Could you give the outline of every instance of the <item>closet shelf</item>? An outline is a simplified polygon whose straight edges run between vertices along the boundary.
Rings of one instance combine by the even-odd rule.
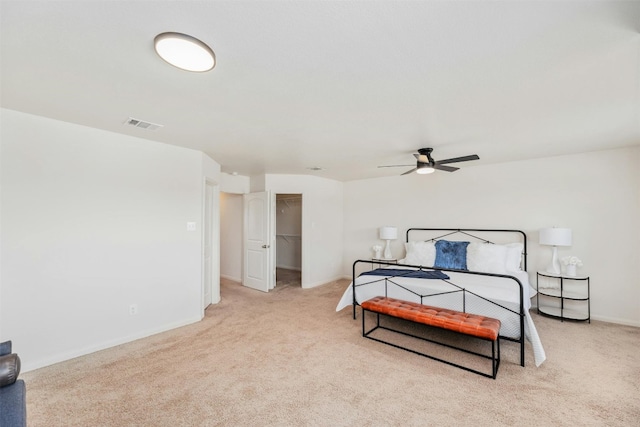
[[[280,237],[285,239],[285,240],[289,241],[289,239],[301,239],[301,235],[293,234],[276,234],[276,237]]]
[[[277,203],[281,202],[285,204],[287,208],[291,208],[291,204],[289,203],[301,203],[302,200],[301,197],[291,197],[289,198],[283,198],[277,199]]]

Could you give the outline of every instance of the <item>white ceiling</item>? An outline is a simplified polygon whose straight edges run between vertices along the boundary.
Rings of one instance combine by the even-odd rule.
[[[201,150],[221,164],[223,171],[249,175],[265,173],[311,174],[343,181],[400,174],[406,169],[377,169],[378,164],[413,164],[413,152],[422,147],[433,147],[435,160],[477,153],[481,160],[455,166],[466,168],[477,165],[613,148],[640,144],[640,1],[301,1],[1,1],[1,95],[2,107],[138,137]],[[186,73],[163,62],[152,49],[153,37],[166,30],[187,33],[208,43],[217,54],[217,66],[209,73]],[[122,125],[130,117],[165,125],[154,132]],[[315,172],[307,168],[317,166],[327,169]]]

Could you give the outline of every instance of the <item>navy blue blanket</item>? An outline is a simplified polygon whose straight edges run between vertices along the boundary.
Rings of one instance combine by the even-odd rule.
[[[414,278],[433,279],[449,279],[449,276],[440,271],[436,271],[428,270],[430,271],[417,270],[395,269],[382,268],[362,273],[360,276],[365,275],[381,276],[402,277]]]

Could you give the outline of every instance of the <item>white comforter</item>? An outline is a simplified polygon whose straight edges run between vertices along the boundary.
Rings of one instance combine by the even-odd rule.
[[[446,281],[435,279],[423,279],[396,277],[386,280],[385,276],[362,275],[356,279],[356,301],[360,303],[378,295],[384,295],[394,298],[462,311],[462,297],[460,292],[437,295],[441,293],[457,289],[447,281],[465,289],[465,308],[467,312],[479,314],[500,319],[502,324],[500,334],[507,337],[519,338],[520,334],[519,316],[502,308],[505,307],[519,313],[520,298],[519,293],[520,286],[514,279],[452,272],[446,272],[450,279]],[[530,286],[527,272],[511,273],[523,284],[523,300],[525,315],[525,336],[532,344],[536,366],[540,366],[546,358],[544,350],[529,311],[531,304],[530,298],[535,295],[535,290]],[[336,308],[338,311],[353,305],[353,287],[351,283],[344,293]],[[492,302],[499,303],[501,307]]]

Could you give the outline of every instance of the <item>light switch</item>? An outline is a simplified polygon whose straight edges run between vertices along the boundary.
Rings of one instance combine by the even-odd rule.
[[[187,231],[196,231],[196,222],[187,222]]]

